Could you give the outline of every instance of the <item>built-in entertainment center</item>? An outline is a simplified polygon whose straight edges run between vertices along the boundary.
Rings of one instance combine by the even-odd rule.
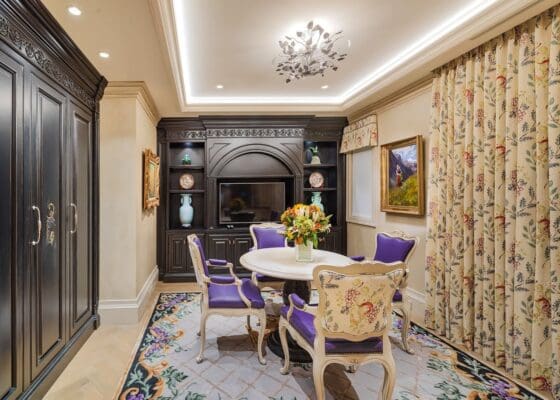
[[[252,223],[279,221],[282,210],[298,202],[320,201],[327,214],[332,214],[332,230],[319,247],[341,253],[346,253],[345,207],[345,160],[339,149],[343,129],[348,120],[341,117],[286,116],[203,116],[195,118],[163,118],[158,125],[158,153],[161,158],[160,206],[158,210],[158,262],[161,281],[193,281],[195,276],[186,241],[188,234],[195,233],[205,242],[207,257],[227,259],[233,263],[239,276],[249,275],[239,264],[239,259],[252,245],[248,227]],[[312,180],[318,176],[318,184]]]

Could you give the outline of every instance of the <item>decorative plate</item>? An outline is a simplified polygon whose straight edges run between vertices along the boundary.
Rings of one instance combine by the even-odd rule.
[[[310,175],[309,180],[309,182],[312,188],[318,188],[322,187],[324,183],[324,179],[323,175],[319,172],[314,172]]]
[[[179,182],[181,188],[184,189],[189,189],[193,188],[194,184],[194,176],[188,173],[186,173],[181,175]]]

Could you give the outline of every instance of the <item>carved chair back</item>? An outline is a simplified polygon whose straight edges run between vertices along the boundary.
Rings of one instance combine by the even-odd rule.
[[[394,231],[390,233],[384,232],[377,233],[376,238],[376,251],[373,260],[375,263],[376,261],[385,263],[402,262],[407,264],[419,242],[419,238],[415,236],[409,235],[401,231]]]
[[[342,339],[356,342],[375,337],[385,336],[391,327],[392,298],[404,275],[404,263],[401,268],[389,267],[382,264],[374,263],[372,264],[356,264],[345,267],[319,266],[314,270],[314,284],[318,291],[319,297],[319,302],[315,319],[316,337],[319,342],[317,348],[324,348],[324,338],[335,339]]]
[[[253,249],[258,249],[280,247],[285,247],[287,244],[287,240],[280,232],[285,230],[284,225],[276,223],[263,223],[261,224],[254,224],[250,225],[250,232],[254,245]]]
[[[195,272],[196,279],[198,284],[206,290],[207,287],[205,280],[208,276],[208,269],[205,256],[204,249],[202,243],[196,234],[190,234],[187,238],[189,249]]]

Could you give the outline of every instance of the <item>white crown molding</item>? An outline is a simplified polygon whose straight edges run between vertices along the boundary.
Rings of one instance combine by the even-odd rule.
[[[140,104],[154,125],[157,126],[160,118],[160,114],[145,82],[141,81],[110,81],[107,86],[104,93],[104,98],[135,98]]]
[[[314,113],[338,115],[354,113],[373,100],[375,95],[385,90],[397,89],[414,81],[411,77],[415,76],[419,79],[438,66],[481,44],[496,35],[554,5],[554,0],[487,0],[476,3],[477,7],[467,10],[465,15],[456,15],[454,20],[442,25],[434,35],[436,39],[417,42],[415,48],[410,48],[380,68],[346,91],[343,95],[317,98],[260,98],[238,97],[229,98],[189,96],[182,70],[188,66],[182,66],[173,5],[173,0],[150,0],[155,23],[166,46],[182,112],[195,114],[204,113],[261,113],[265,112],[282,113]],[[522,14],[524,19],[520,21],[517,17]]]
[[[158,279],[158,267],[156,266],[149,275],[137,296],[133,299],[101,299],[99,303],[99,311],[102,323],[117,324],[134,324],[141,320],[154,290]]]

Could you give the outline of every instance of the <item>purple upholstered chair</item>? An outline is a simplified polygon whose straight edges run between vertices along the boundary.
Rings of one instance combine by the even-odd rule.
[[[403,264],[392,266],[378,263],[370,264],[352,264],[346,267],[317,266],[314,270],[313,285],[318,289],[319,302],[317,307],[308,305],[296,294],[289,295],[290,305],[282,307],[279,325],[279,333],[285,358],[281,373],[288,374],[290,365],[290,357],[287,339],[287,331],[298,344],[309,353],[313,360],[313,376],[317,400],[325,399],[323,377],[325,368],[332,363],[342,364],[352,371],[361,365],[373,362],[381,363],[385,371],[382,393],[383,400],[391,399],[396,377],[395,364],[388,335],[392,324],[392,298],[405,273]]]
[[[253,246],[250,250],[281,247],[287,247],[287,239],[279,232],[284,230],[285,228],[282,224],[270,223],[264,223],[262,224],[256,224],[250,225],[250,232],[253,242]],[[283,279],[276,278],[253,272],[252,276],[252,280],[258,287],[262,288],[275,283],[283,282]]]
[[[197,363],[202,362],[205,343],[205,327],[207,318],[213,314],[228,316],[256,316],[259,320],[260,326],[257,346],[259,363],[266,364],[262,351],[262,346],[266,324],[265,302],[261,295],[259,288],[249,279],[239,279],[233,271],[233,266],[225,260],[209,259],[207,261],[201,241],[194,233],[188,237],[189,250],[194,266],[197,282],[201,288],[202,295],[201,302],[201,315],[200,330],[201,342],[199,354],[196,359]],[[208,266],[217,267],[229,268],[229,275],[209,275]]]
[[[408,344],[408,334],[410,327],[410,306],[408,297],[404,295],[407,285],[409,271],[408,267],[408,263],[419,241],[418,237],[408,235],[400,231],[396,231],[389,233],[381,232],[376,235],[376,251],[372,262],[378,262],[390,265],[394,263],[404,263],[406,267],[404,278],[401,283],[393,298],[393,307],[397,309],[402,313],[403,319],[401,334],[404,350],[411,354],[413,353]],[[355,261],[361,262],[365,260],[364,256],[350,257]]]

